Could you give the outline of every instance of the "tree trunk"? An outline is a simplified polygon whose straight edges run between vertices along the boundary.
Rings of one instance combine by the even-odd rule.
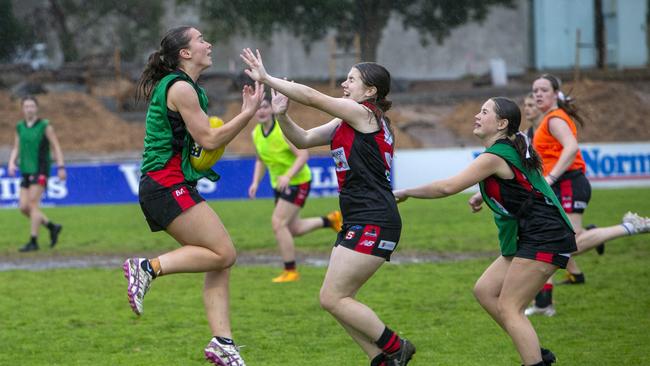
[[[61,46],[65,61],[74,61],[78,59],[78,52],[72,36],[66,24],[65,13],[57,0],[49,0],[52,12],[51,13],[54,19],[56,27],[58,31],[57,33]]]
[[[377,48],[381,40],[382,34],[390,16],[391,10],[391,0],[356,0],[357,12],[359,19],[356,19],[358,25],[357,30],[360,36],[361,61],[376,61],[377,57]]]

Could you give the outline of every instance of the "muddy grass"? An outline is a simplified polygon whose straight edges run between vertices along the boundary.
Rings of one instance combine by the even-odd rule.
[[[137,254],[117,254],[85,255],[63,255],[57,254],[42,256],[36,253],[30,254],[16,254],[0,256],[0,272],[5,271],[19,270],[38,271],[54,269],[95,268],[120,268],[126,258]],[[481,258],[493,258],[498,254],[487,252],[465,253],[421,252],[406,252],[404,253],[396,253],[391,260],[390,264],[437,263],[459,261]],[[280,266],[282,260],[280,256],[270,252],[257,251],[255,252],[242,252],[238,254],[237,265],[243,266],[258,265],[267,265]],[[329,253],[301,251],[297,253],[297,261],[302,265],[322,267],[328,265]],[[137,253],[138,256],[154,257],[162,253]]]

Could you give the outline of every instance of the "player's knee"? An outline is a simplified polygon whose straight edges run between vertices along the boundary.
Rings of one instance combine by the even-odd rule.
[[[508,322],[513,320],[519,315],[523,315],[523,309],[518,309],[516,305],[511,302],[499,299],[497,302],[497,310],[501,318],[504,322]]]
[[[473,294],[476,299],[480,302],[482,303],[486,298],[488,296],[488,292],[486,287],[482,282],[478,281],[477,281],[474,286],[473,290]]]
[[[19,211],[25,215],[29,216],[31,211],[31,207],[29,203],[21,203],[19,206]]]
[[[272,227],[275,233],[276,232],[287,228],[288,224],[286,219],[275,215],[273,215],[272,218]]]
[[[325,289],[321,289],[319,297],[319,300],[321,308],[331,313],[335,311],[339,298],[332,293],[332,292]]]
[[[225,249],[221,251],[221,261],[220,269],[230,268],[231,267],[236,263],[236,258],[237,256],[235,248],[231,246],[229,248],[225,248]]]

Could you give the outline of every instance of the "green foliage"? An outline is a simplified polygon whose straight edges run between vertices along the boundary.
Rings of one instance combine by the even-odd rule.
[[[21,24],[18,19],[14,17],[12,2],[11,0],[0,0],[0,61],[10,61],[15,56],[14,53],[19,46],[23,45],[24,37],[26,32],[25,25]]]
[[[371,61],[376,59],[376,49],[381,39],[381,34],[392,12],[401,15],[404,28],[413,28],[423,33],[422,41],[428,40],[424,35],[433,36],[440,42],[455,28],[469,21],[481,21],[487,16],[490,6],[498,5],[514,6],[513,0],[452,0],[401,0],[397,1],[385,0],[323,0],[306,2],[298,0],[248,0],[242,1],[216,0],[188,0],[184,3],[198,4],[201,10],[202,17],[208,29],[208,35],[218,38],[230,36],[234,34],[249,34],[268,39],[274,29],[286,29],[303,40],[303,44],[308,48],[311,42],[321,39],[331,30],[336,30],[337,40],[346,46],[350,46],[355,33],[360,35],[362,60]]]

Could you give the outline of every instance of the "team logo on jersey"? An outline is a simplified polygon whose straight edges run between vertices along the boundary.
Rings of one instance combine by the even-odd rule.
[[[394,141],[393,136],[388,127],[388,125],[384,119],[382,117],[382,126],[384,133],[384,140],[387,144],[392,146]]]
[[[331,154],[334,160],[337,172],[346,171],[350,170],[350,167],[346,158],[344,149],[343,147],[339,147],[339,148],[332,150],[331,149]]]

